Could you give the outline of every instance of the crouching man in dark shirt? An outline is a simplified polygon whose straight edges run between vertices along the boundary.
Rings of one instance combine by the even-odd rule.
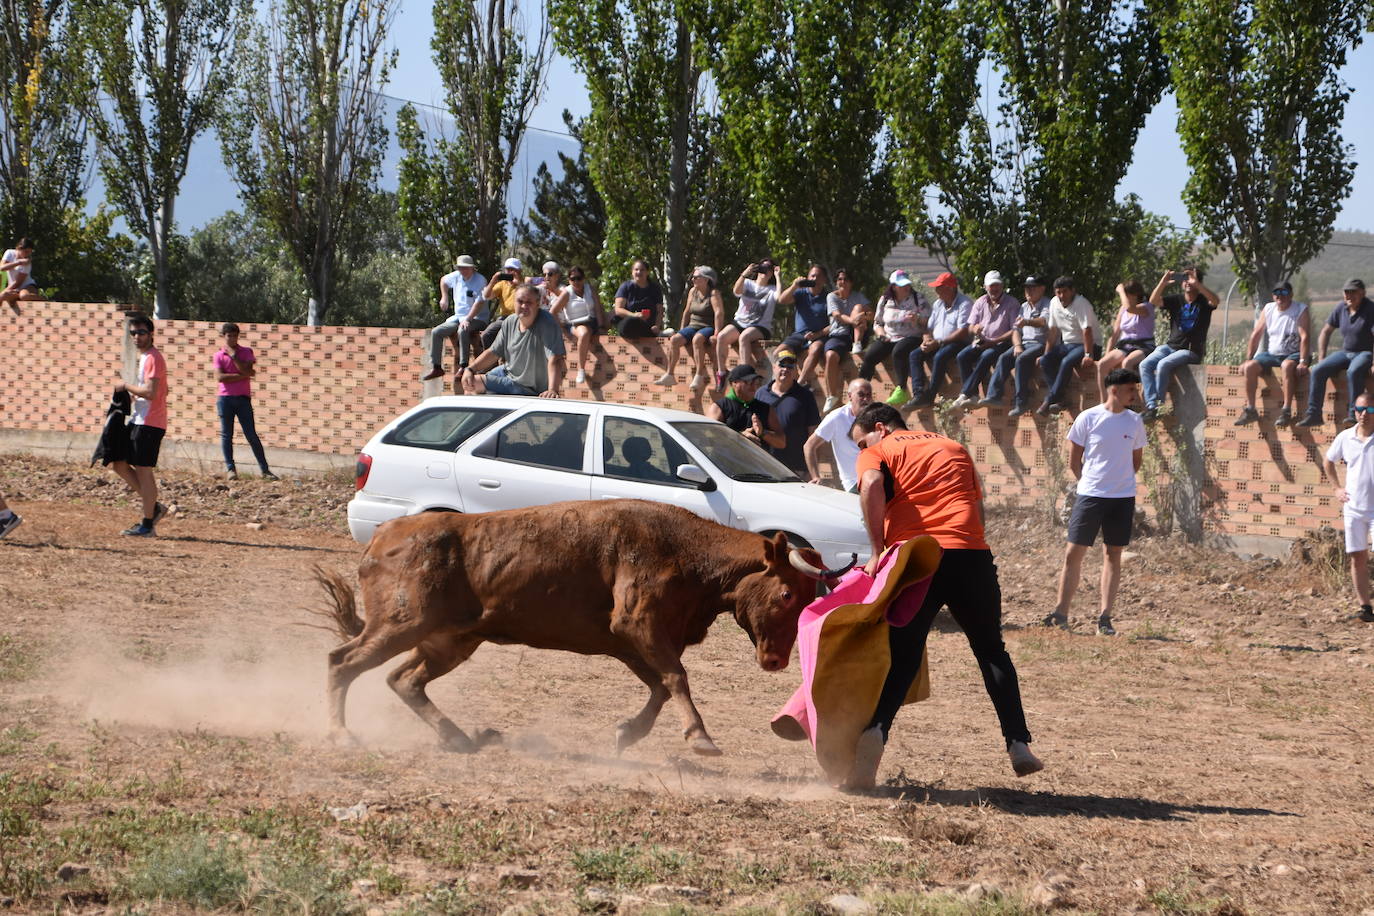
[[[775,412],[766,404],[754,398],[764,380],[751,365],[741,363],[729,372],[725,396],[705,408],[706,416],[724,424],[765,450],[786,445],[786,439]]]

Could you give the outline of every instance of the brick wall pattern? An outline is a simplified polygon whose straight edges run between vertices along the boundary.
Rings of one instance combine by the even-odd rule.
[[[379,427],[424,397],[420,375],[427,367],[426,332],[412,329],[244,324],[242,341],[256,351],[263,371],[253,388],[259,434],[269,446],[345,456],[356,452]],[[1277,379],[1269,375],[1261,383],[1261,423],[1237,429],[1231,424],[1244,403],[1243,379],[1235,367],[1211,366],[1194,369],[1205,396],[1200,507],[1208,529],[1218,534],[1293,537],[1324,524],[1340,525],[1340,509],[1321,477],[1321,459],[1337,428],[1329,422],[1316,430],[1276,429],[1271,422],[1281,404]],[[98,434],[106,398],[124,357],[124,308],[109,304],[25,303],[21,316],[6,314],[0,325],[0,346],[12,357],[0,370],[6,394],[0,425],[13,429]],[[951,435],[967,445],[983,475],[990,502],[1050,508],[1071,484],[1064,438],[1075,414],[1097,401],[1094,383],[1071,391],[1071,408],[1057,416],[1008,418],[1002,407],[968,413],[959,421],[930,409],[911,414],[910,424]],[[219,436],[210,358],[218,344],[217,327],[209,322],[158,321],[156,340],[169,366],[169,439],[216,444]],[[567,385],[567,396],[701,411],[704,402],[686,389],[691,373],[685,358],[678,364],[673,387],[654,384],[665,368],[666,347],[658,341],[631,342],[605,337],[596,352],[597,367],[584,386]],[[1190,439],[1167,417],[1152,428],[1138,495],[1138,503],[1153,516],[1169,515],[1169,484]],[[1345,415],[1344,384],[1327,393],[1327,417]],[[885,367],[874,381],[876,398],[885,398],[892,387]],[[845,361],[846,379],[856,374],[853,362]]]

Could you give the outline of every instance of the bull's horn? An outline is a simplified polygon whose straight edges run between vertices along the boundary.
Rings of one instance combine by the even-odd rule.
[[[796,548],[789,549],[789,562],[794,568],[810,577],[817,579],[835,579],[841,577],[856,566],[858,558],[856,553],[851,554],[851,560],[844,567],[836,569],[820,569],[808,562]]]

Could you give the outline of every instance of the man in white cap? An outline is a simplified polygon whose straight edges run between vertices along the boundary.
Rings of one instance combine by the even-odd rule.
[[[502,321],[516,312],[515,290],[526,283],[521,262],[518,258],[510,257],[503,262],[503,267],[482,290],[482,298],[495,302],[495,307],[488,327],[482,334],[482,340],[485,347],[490,347],[495,339]]]
[[[1011,347],[1015,323],[1020,314],[1020,303],[1006,291],[1003,278],[999,271],[993,270],[986,273],[984,279],[985,294],[975,301],[970,312],[968,322],[971,341],[956,355],[963,381],[961,393],[951,406],[957,409],[979,404],[979,387],[1001,355]]]
[[[488,308],[482,293],[487,283],[486,278],[477,272],[474,259],[466,254],[458,257],[455,270],[441,278],[439,284],[440,298],[438,309],[446,312],[452,301],[453,315],[431,331],[430,345],[431,355],[431,370],[423,377],[426,381],[440,377],[443,373],[442,360],[444,339],[456,338],[457,363],[454,371],[461,371],[470,361],[472,336],[480,334],[487,326]]]

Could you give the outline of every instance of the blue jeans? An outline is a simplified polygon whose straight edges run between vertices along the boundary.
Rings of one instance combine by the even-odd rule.
[[[1369,351],[1354,352],[1341,350],[1331,354],[1312,367],[1308,402],[1308,413],[1321,416],[1327,381],[1341,370],[1346,371],[1348,388],[1347,415],[1352,417],[1355,398],[1364,391],[1374,354]]]
[[[1046,403],[1060,403],[1063,393],[1071,375],[1079,366],[1085,355],[1085,350],[1081,343],[1069,345],[1062,342],[1044,351],[1042,365],[1046,379],[1051,381],[1046,397]],[[1093,359],[1100,358],[1100,346],[1094,345]]]
[[[1001,402],[1008,375],[1012,373],[1014,366],[1014,405],[1022,408],[1026,407],[1037,368],[1035,360],[1044,352],[1043,342],[1038,340],[1025,343],[1021,354],[1016,354],[1014,348],[1008,348],[999,357],[987,390],[987,398]]]
[[[957,355],[957,360],[963,381],[961,394],[970,398],[976,398],[979,386],[1003,353],[1011,350],[1011,340],[981,348],[976,347],[971,344],[963,348]]]
[[[929,352],[917,348],[910,353],[909,362],[909,370],[913,386],[912,391],[926,393],[933,398],[939,391],[943,383],[947,367],[951,361],[957,362],[957,357],[964,345],[960,342],[946,345]],[[926,363],[930,364],[930,374],[927,380]]]
[[[226,470],[232,471],[236,469],[233,448],[233,437],[234,421],[237,417],[241,429],[263,474],[269,474],[270,470],[263,447],[256,431],[251,397],[246,395],[219,396],[217,402],[217,413],[220,419],[220,442]]]
[[[1202,362],[1200,357],[1190,349],[1177,350],[1165,344],[1157,347],[1140,363],[1140,372],[1146,408],[1156,408],[1162,403],[1163,397],[1168,391],[1173,374],[1182,367]]]

